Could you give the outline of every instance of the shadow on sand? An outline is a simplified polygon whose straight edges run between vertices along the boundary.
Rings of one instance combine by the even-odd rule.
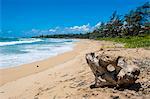
[[[115,90],[124,91],[126,89],[130,90],[134,90],[134,91],[138,92],[140,88],[142,88],[140,83],[133,83],[135,84],[131,84],[127,86],[118,86],[120,87],[114,86],[108,86],[96,87],[95,84],[91,85],[90,87],[91,89],[96,88],[105,88],[103,87],[114,88]]]

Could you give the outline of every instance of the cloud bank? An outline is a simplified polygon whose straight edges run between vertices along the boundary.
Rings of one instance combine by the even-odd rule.
[[[92,26],[88,23],[89,24],[86,24],[78,26],[64,27],[60,27],[50,28],[46,30],[32,29],[29,31],[23,32],[27,35],[35,36],[38,35],[44,35],[59,34],[65,34],[74,33],[72,34],[79,33],[85,33],[93,31],[93,30],[101,25],[101,22],[98,22],[96,25]]]

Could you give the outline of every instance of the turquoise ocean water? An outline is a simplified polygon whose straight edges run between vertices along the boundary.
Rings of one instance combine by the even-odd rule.
[[[66,39],[49,39],[31,38],[0,38],[0,68],[8,68],[21,65],[45,59],[49,57],[58,55],[59,54],[63,53],[67,51],[71,51],[72,50],[74,45],[73,42],[75,42],[78,40]]]

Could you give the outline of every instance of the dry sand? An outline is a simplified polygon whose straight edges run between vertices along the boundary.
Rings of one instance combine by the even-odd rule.
[[[73,51],[67,52],[63,54],[44,60],[36,62],[30,64],[26,64],[18,67],[6,69],[1,69],[0,72],[0,99],[63,99],[65,98],[72,99],[117,99],[122,98],[120,99],[133,98],[141,99],[145,98],[150,99],[150,75],[149,70],[150,68],[144,67],[143,71],[140,76],[139,82],[143,84],[148,83],[145,88],[140,90],[146,90],[144,94],[143,91],[138,91],[126,89],[124,91],[116,90],[112,88],[102,88],[90,89],[90,85],[94,83],[94,77],[90,69],[85,60],[85,54],[93,51],[97,51],[101,48],[112,50],[114,52],[119,55],[124,55],[128,57],[133,57],[141,60],[150,58],[150,52],[149,50],[141,49],[134,49],[114,48],[119,46],[110,42],[102,41],[84,40],[80,40],[80,42],[77,42],[75,47]],[[150,64],[149,62],[148,65]],[[146,72],[144,71],[147,70]]]

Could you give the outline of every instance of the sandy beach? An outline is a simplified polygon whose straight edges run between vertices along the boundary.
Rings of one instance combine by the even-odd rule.
[[[0,98],[3,99],[62,99],[66,98],[71,99],[110,99],[116,96],[120,98],[114,98],[117,99],[136,98],[140,99],[145,98],[150,98],[150,97],[149,93],[139,95],[139,93],[138,93],[133,90],[129,90],[123,91],[115,90],[112,88],[102,88],[90,89],[90,85],[94,83],[94,77],[89,67],[86,62],[85,58],[85,54],[90,52],[97,51],[101,48],[108,49],[116,49],[116,54],[120,55],[124,55],[128,57],[132,57],[140,59],[150,58],[150,51],[145,49],[139,48],[141,49],[128,49],[120,48],[120,45],[112,43],[112,42],[101,41],[87,40],[80,40],[79,42],[75,43],[76,45],[73,50],[44,60],[16,67],[7,69],[1,69],[0,72]],[[149,72],[149,71],[147,72],[142,72],[138,81],[139,82],[149,82],[150,80],[150,79],[149,75],[144,74]],[[141,78],[144,77],[145,75],[145,78]]]

